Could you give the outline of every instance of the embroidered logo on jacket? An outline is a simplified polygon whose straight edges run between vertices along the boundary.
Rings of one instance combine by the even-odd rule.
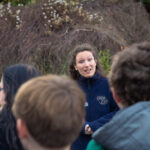
[[[88,107],[88,102],[85,102],[85,105],[83,106]]]
[[[105,105],[108,104],[108,99],[104,96],[97,96],[96,98],[101,105]]]

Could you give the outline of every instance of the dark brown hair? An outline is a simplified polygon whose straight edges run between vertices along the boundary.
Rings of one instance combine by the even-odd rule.
[[[128,106],[134,104],[140,101],[150,101],[150,43],[143,43],[139,44],[135,44],[129,47],[123,51],[116,54],[114,58],[109,76],[109,80],[111,87],[113,87],[118,96],[121,100],[123,105]]]
[[[29,132],[34,139],[34,140],[38,142],[41,146],[49,148],[61,148],[70,145],[77,137],[82,127],[82,124],[84,120],[85,114],[85,110],[84,106],[85,100],[85,96],[81,89],[78,87],[77,83],[68,77],[52,75],[47,76],[39,77],[30,81],[23,85],[17,94],[15,100],[13,107],[13,112],[16,118],[21,118],[25,123]]]
[[[77,80],[80,76],[79,72],[76,70],[75,69],[76,61],[76,57],[79,52],[88,51],[90,51],[93,55],[95,60],[97,61],[96,66],[96,72],[97,72],[102,76],[104,77],[104,75],[105,77],[104,72],[100,64],[99,60],[97,56],[95,47],[89,44],[85,43],[86,44],[82,44],[75,47],[71,52],[70,57],[70,61],[68,69],[70,75],[73,79]]]
[[[13,115],[11,109],[14,102],[14,98],[17,92],[21,85],[27,81],[40,75],[39,71],[33,66],[28,64],[13,64],[15,65],[8,66],[4,69],[3,73],[2,80],[4,86],[5,100],[6,103],[3,108],[1,113],[0,114],[0,124],[4,126],[2,126],[5,133],[4,138],[5,140],[6,138],[6,149],[10,149],[21,150],[23,149],[18,136],[16,129],[16,123]]]

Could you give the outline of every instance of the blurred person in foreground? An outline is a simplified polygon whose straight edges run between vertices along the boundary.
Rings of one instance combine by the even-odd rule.
[[[82,91],[74,81],[64,76],[50,75],[46,75],[48,76],[43,76],[32,80],[23,85],[19,90],[15,98],[15,102],[13,106],[13,112],[15,117],[16,117],[19,136],[23,145],[26,150],[69,150],[71,143],[75,140],[79,133],[83,124],[84,120],[85,113],[84,109],[85,97],[84,93]]]
[[[88,145],[87,150],[103,150],[101,149],[110,150],[150,150],[150,133],[149,135],[150,127],[150,43],[141,43],[139,44],[135,44],[129,47],[123,51],[116,54],[113,61],[110,73],[109,78],[110,85],[112,89],[113,95],[117,103],[121,110],[115,115],[111,121],[101,128],[96,131],[92,136],[94,140],[90,141]]]
[[[14,102],[14,98],[20,86],[28,80],[29,80],[32,78],[39,76],[40,74],[39,72],[34,66],[26,64],[14,64],[16,65],[11,65],[6,67],[2,73],[1,81],[0,86],[0,100],[1,104],[0,121],[0,150],[23,150],[22,144],[20,142],[17,131],[16,130],[16,121],[12,113],[12,111],[11,109]]]

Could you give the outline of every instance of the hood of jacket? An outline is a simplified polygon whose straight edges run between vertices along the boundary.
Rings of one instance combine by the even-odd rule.
[[[110,122],[105,125],[97,130],[93,135],[93,139],[106,149],[109,150],[138,150],[136,149],[145,150],[149,150],[150,148],[150,102],[140,102],[136,104],[124,109],[119,111],[113,118]]]

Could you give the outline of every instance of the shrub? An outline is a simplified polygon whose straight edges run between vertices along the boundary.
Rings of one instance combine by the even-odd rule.
[[[130,44],[150,39],[150,35],[149,24],[146,13],[140,3],[133,4],[131,0],[126,1],[126,0],[106,0],[58,0],[41,0],[37,3],[24,6],[13,6],[9,3],[6,5],[0,5],[0,53],[0,73],[2,68],[10,64],[19,63],[29,63],[35,65],[43,73],[58,73],[62,74],[66,72],[69,52],[78,44],[87,43],[94,45],[98,49],[104,50],[109,49],[111,55],[112,55],[119,51],[121,46],[127,46]],[[101,48],[99,45],[101,42]]]
[[[40,69],[42,73],[65,73],[67,63],[66,60],[67,55],[77,42],[77,38],[80,42],[87,37],[87,31],[81,32],[76,31],[73,29],[75,25],[87,23],[90,24],[97,22],[99,22],[99,20],[87,13],[83,11],[82,5],[79,0],[75,2],[71,0],[62,1],[50,0],[44,0],[34,4],[26,6],[13,6],[9,3],[5,5],[1,5],[0,10],[0,35],[1,33],[0,40],[1,41],[0,48],[0,61],[1,69],[9,64],[21,62],[24,63],[30,63],[35,65]],[[91,39],[96,41],[96,37]],[[83,36],[79,35],[79,33],[82,33]],[[65,67],[61,64],[66,64]],[[89,30],[89,36],[91,33]]]
[[[31,0],[2,0],[0,1],[4,4],[10,3],[15,6],[17,6],[21,4],[21,5],[25,5],[31,3],[33,1]]]
[[[107,75],[109,73],[111,65],[111,59],[110,50],[106,49],[108,50],[102,50],[104,51],[100,50],[99,53],[99,58],[102,66],[106,73]]]

